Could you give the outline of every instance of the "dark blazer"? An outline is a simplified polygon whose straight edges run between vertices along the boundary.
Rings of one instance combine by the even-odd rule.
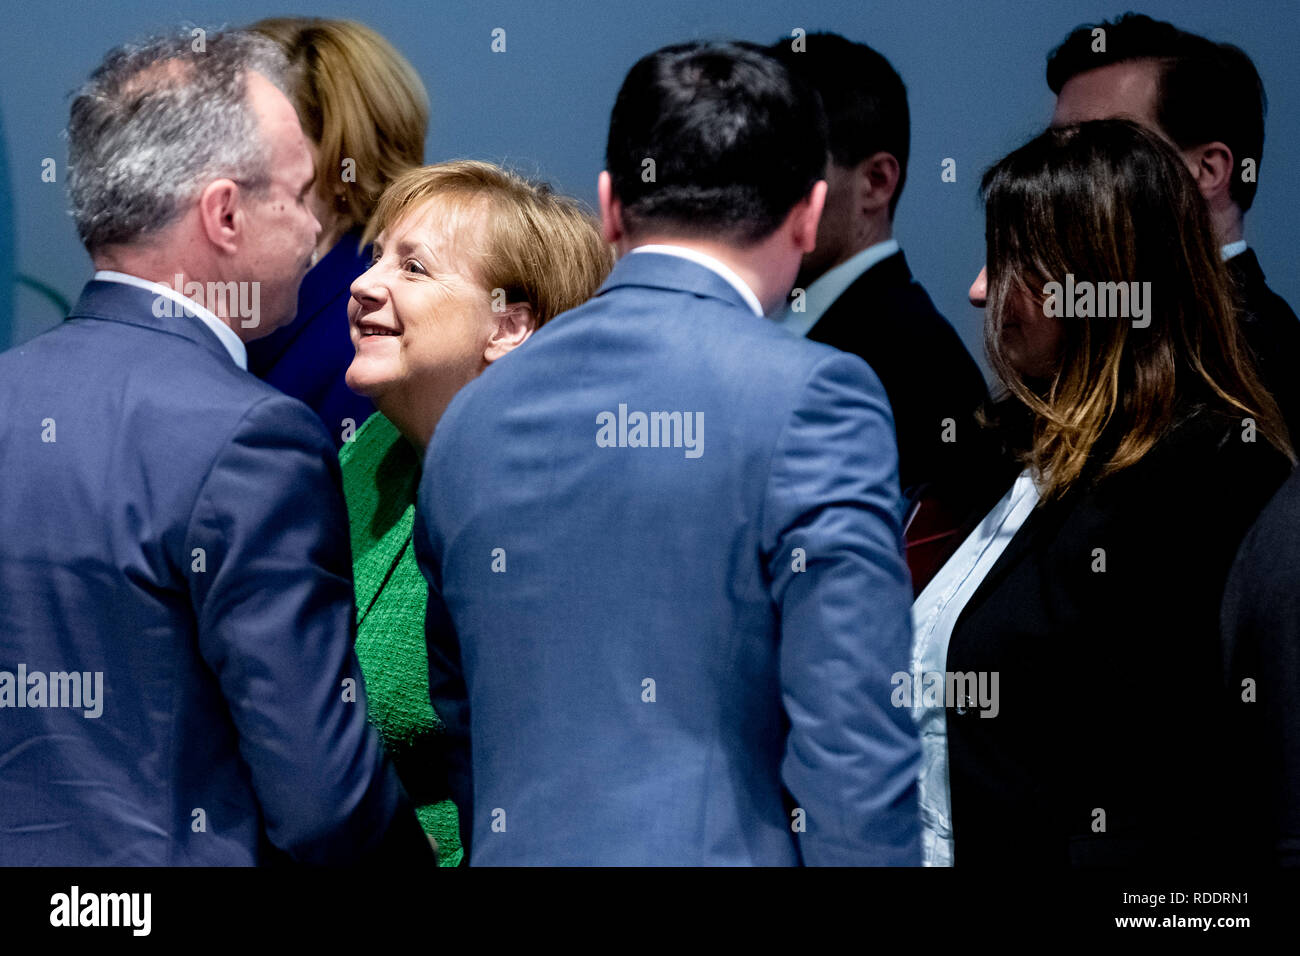
[[[964,475],[968,445],[974,431],[973,413],[988,394],[983,376],[955,330],[935,307],[925,290],[914,280],[901,250],[866,270],[827,310],[808,333],[808,338],[860,356],[872,367],[882,383],[893,411],[900,460],[900,485],[904,492],[924,483],[951,483]],[[955,419],[957,442],[943,442],[943,420]]]
[[[9,865],[249,865],[283,858],[312,863],[349,863],[375,854],[429,860],[429,848],[366,716],[364,687],[352,648],[355,631],[348,530],[337,459],[320,423],[308,409],[238,368],[215,334],[192,315],[156,318],[151,291],[113,282],[91,281],[65,323],[0,356],[0,671],[103,675],[98,715],[88,715],[84,706],[16,707],[0,676],[0,860]],[[76,703],[69,677],[60,701]]]
[[[1234,715],[1238,746],[1224,773],[1253,807],[1245,843],[1251,848],[1254,861],[1271,865],[1300,866],[1300,474],[1297,470],[1269,503],[1244,541],[1228,581],[1223,606],[1223,625],[1228,701]],[[1254,681],[1253,694],[1247,694],[1246,679]]]
[[[1300,351],[1300,321],[1287,303],[1269,288],[1254,249],[1248,249],[1227,261],[1227,268],[1236,284],[1243,334],[1256,356],[1261,378],[1280,406],[1294,444],[1300,444]]]
[[[347,310],[352,282],[370,266],[369,247],[359,248],[360,230],[345,235],[305,276],[299,290],[297,315],[290,324],[248,344],[248,370],[286,394],[302,401],[320,416],[337,450],[342,447],[346,419],[351,419],[353,433],[376,411],[370,400],[349,390],[343,378],[355,354],[350,336]]]
[[[748,309],[736,288],[708,268],[676,256],[646,252],[624,255],[593,300],[556,318],[462,389],[439,422],[425,459],[414,533],[416,554],[430,582],[428,647],[432,701],[454,745],[452,788],[474,864],[675,865],[916,864],[920,861],[915,782],[920,748],[909,711],[891,705],[891,675],[906,669],[910,640],[910,591],[901,553],[896,458],[888,406],[877,379],[859,358],[791,337]],[[681,428],[638,433],[633,416],[655,411],[703,419],[702,443],[688,450]],[[609,423],[626,411],[617,446]]]
[[[1219,605],[1230,563],[1247,528],[1289,471],[1287,460],[1262,441],[1243,442],[1239,416],[1199,411],[1187,417],[1135,466],[1037,508],[1009,544],[960,615],[949,644],[949,671],[999,674],[999,713],[991,718],[956,700],[946,710],[955,865],[1035,867],[1211,862],[1232,843],[1233,814],[1221,812],[1227,739],[1218,630]]]

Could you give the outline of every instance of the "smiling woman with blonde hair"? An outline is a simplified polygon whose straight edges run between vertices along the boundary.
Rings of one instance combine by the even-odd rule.
[[[358,613],[357,653],[366,679],[372,714],[427,832],[437,838],[444,865],[460,861],[456,810],[447,798],[442,725],[431,706],[424,629],[427,590],[412,549],[412,529],[423,454],[439,418],[459,388],[526,341],[540,326],[591,297],[613,265],[613,251],[601,238],[595,220],[576,202],[487,162],[457,161],[414,169],[398,178],[383,194],[365,238],[374,242],[372,266],[353,283],[349,314],[356,355],[346,374],[349,386],[372,399],[378,409],[340,454],[351,528]]]

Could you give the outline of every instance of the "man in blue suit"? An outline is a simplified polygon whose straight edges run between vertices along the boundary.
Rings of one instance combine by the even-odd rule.
[[[911,589],[901,552],[900,501],[891,413],[878,379],[860,358],[792,337],[762,316],[780,307],[814,238],[825,195],[826,125],[815,93],[756,47],[738,44],[691,44],[658,50],[632,67],[614,106],[600,194],[604,232],[623,256],[595,298],[537,331],[529,345],[489,368],[451,402],[429,446],[420,488],[416,548],[430,585],[428,641],[432,701],[449,728],[453,787],[472,864],[918,864],[915,778],[919,748],[909,713],[890,704],[891,675],[907,669]]]
[[[78,230],[98,271],[64,324],[0,357],[0,685],[0,863],[8,865],[245,865],[286,860],[317,864],[433,859],[413,812],[366,719],[364,687],[352,650],[354,627],[349,541],[338,467],[330,439],[314,413],[245,372],[245,342],[290,319],[319,227],[304,201],[313,177],[310,150],[282,89],[284,63],[270,43],[240,34],[210,35],[201,51],[187,33],[113,51],[73,100],[69,130],[71,199]]]

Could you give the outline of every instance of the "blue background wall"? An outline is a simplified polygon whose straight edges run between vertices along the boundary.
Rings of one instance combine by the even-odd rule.
[[[738,38],[769,43],[797,28],[833,30],[875,46],[892,61],[908,86],[913,120],[912,158],[895,228],[915,272],[982,362],[979,315],[964,296],[983,259],[983,224],[976,191],[981,170],[1043,127],[1054,102],[1044,80],[1045,54],[1077,24],[1115,17],[1131,7],[1125,3],[940,0],[802,0],[797,4],[767,0],[527,0],[376,0],[372,2],[229,0],[192,0],[179,10],[173,0],[98,0],[91,5],[56,0],[35,6],[2,0],[5,28],[0,34],[0,103],[17,270],[74,299],[91,268],[66,211],[64,175],[68,95],[113,44],[175,24],[241,25],[267,15],[294,14],[357,18],[383,33],[416,66],[431,93],[432,119],[426,157],[430,161],[469,156],[510,164],[594,205],[609,110],[626,69],[640,56],[662,45],[691,38]],[[1233,3],[1157,0],[1135,8],[1213,38],[1238,43],[1255,59],[1270,98],[1269,122],[1256,203],[1247,220],[1247,233],[1275,290],[1300,307],[1300,283],[1291,224],[1300,204],[1300,65],[1300,0],[1237,0]],[[11,312],[4,292],[5,226],[10,217],[0,179],[0,347],[27,340],[61,318],[51,301],[24,287],[15,292]],[[48,156],[58,161],[58,184],[41,183],[41,161]],[[941,183],[939,166],[946,156],[957,160],[957,183]],[[506,28],[507,53],[490,52],[491,30]]]

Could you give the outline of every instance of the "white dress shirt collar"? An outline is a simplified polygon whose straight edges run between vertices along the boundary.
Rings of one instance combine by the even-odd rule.
[[[668,244],[648,244],[634,247],[629,254],[647,252],[678,256],[694,262],[716,273],[734,287],[757,316],[764,316],[763,308],[755,293],[744,280],[722,261],[692,248]]]
[[[1234,242],[1225,244],[1221,248],[1221,252],[1222,260],[1226,262],[1232,258],[1246,251],[1248,247],[1247,241],[1243,238]]]
[[[127,274],[109,270],[97,270],[92,278],[96,281],[116,282],[137,287],[172,300],[199,319],[210,328],[238,366],[242,369],[247,369],[247,350],[244,344],[230,327],[208,309],[165,284],[157,283]]]
[[[798,337],[805,337],[834,302],[865,272],[878,263],[900,251],[900,246],[896,239],[891,238],[865,248],[841,264],[829,270],[812,283],[805,292],[803,300],[804,312],[795,312],[792,308],[793,303],[788,304],[776,320],[783,327]]]

